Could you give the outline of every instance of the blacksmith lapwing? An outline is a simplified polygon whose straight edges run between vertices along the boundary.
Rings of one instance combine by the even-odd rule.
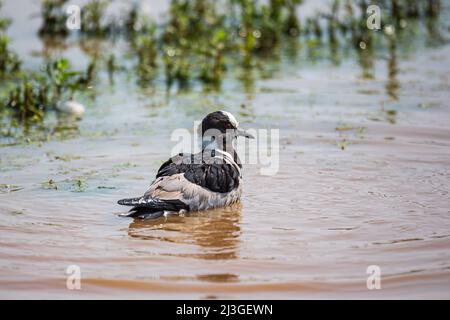
[[[202,137],[202,151],[196,154],[186,153],[181,153],[167,160],[159,169],[155,179],[142,197],[123,199],[117,202],[121,205],[134,207],[123,216],[145,219],[151,219],[160,217],[165,214],[204,210],[218,207],[227,206],[240,200],[242,189],[241,162],[233,147],[233,140],[239,136],[250,138],[254,137],[238,127],[239,123],[231,113],[224,111],[217,111],[209,114],[202,120],[200,133]]]

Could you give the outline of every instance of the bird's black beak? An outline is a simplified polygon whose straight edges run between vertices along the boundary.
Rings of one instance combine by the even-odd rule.
[[[249,133],[242,129],[238,128],[239,129],[236,129],[237,136],[241,136],[249,139],[254,139],[255,137]]]

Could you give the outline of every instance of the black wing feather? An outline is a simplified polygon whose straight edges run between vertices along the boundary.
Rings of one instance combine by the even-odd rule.
[[[159,169],[156,177],[168,176],[176,174],[184,173],[184,177],[189,181],[214,192],[227,193],[238,187],[240,175],[238,169],[233,165],[225,163],[217,163],[211,162],[211,157],[204,157],[204,154],[201,153],[194,156],[194,163],[192,163],[193,156],[190,154],[180,154],[167,160]]]

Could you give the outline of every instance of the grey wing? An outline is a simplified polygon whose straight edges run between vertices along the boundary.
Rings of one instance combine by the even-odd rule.
[[[143,199],[155,199],[172,201],[177,200],[186,205],[186,210],[196,210],[196,208],[191,209],[191,205],[195,202],[199,202],[202,192],[198,186],[185,179],[184,174],[180,173],[169,176],[158,177],[151,185],[144,195]]]
[[[187,206],[189,211],[203,210],[216,207],[227,206],[239,200],[242,190],[240,185],[231,191],[226,193],[214,192],[188,180],[183,173],[170,176],[163,176],[156,179],[145,194],[143,198],[152,199],[157,199],[165,201],[179,201]]]

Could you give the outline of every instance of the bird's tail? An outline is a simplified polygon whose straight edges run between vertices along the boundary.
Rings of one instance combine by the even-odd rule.
[[[131,206],[135,206],[139,204],[139,202],[142,198],[143,197],[140,197],[136,198],[129,198],[118,200],[117,204],[118,203],[120,205]]]
[[[164,211],[157,211],[150,209],[149,209],[142,207],[135,207],[126,212],[119,215],[122,217],[129,217],[147,220],[150,219],[156,219],[164,215]]]
[[[164,211],[172,211],[177,212],[181,210],[188,210],[188,206],[180,200],[176,199],[162,199],[147,197],[143,197],[122,199],[118,201],[118,204],[128,206],[132,206],[133,208],[125,214],[123,214],[120,216],[134,217],[146,219],[153,219],[161,217],[164,213]]]

